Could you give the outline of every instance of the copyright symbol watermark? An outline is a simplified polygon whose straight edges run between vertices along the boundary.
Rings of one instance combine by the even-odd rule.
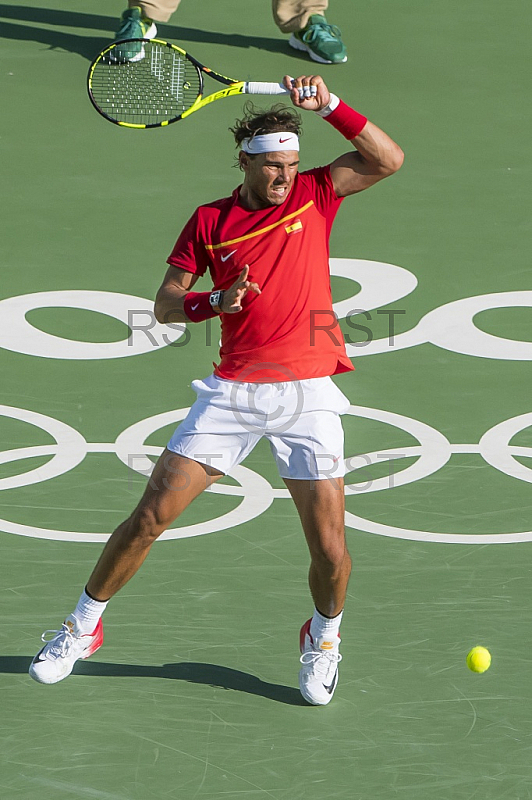
[[[248,432],[262,434],[266,431],[273,434],[282,433],[290,429],[302,412],[304,403],[304,392],[300,381],[288,367],[270,362],[263,362],[251,365],[239,373],[238,380],[232,382],[230,394],[230,407],[237,422]],[[270,391],[272,386],[277,388],[275,392]],[[257,377],[263,378],[257,382]],[[272,426],[277,420],[278,424]]]

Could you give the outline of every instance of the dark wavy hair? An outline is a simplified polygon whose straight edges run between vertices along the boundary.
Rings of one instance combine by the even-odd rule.
[[[244,115],[241,119],[237,119],[234,126],[229,129],[234,137],[238,148],[244,139],[265,134],[279,132],[287,132],[294,133],[299,136],[302,130],[301,116],[291,108],[281,104],[277,104],[267,110],[257,109],[251,101],[247,101],[243,108]]]

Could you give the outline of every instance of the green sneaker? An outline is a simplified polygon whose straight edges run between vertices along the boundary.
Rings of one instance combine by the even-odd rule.
[[[347,61],[346,49],[341,38],[341,33],[338,27],[327,23],[326,17],[315,14],[311,15],[305,28],[292,34],[289,43],[294,49],[306,51],[314,61],[327,64],[343,63]]]
[[[154,38],[157,34],[157,29],[153,21],[144,17],[140,7],[132,7],[127,9],[122,13],[121,20],[121,25],[115,36],[114,41],[118,41],[126,39],[149,39]],[[123,63],[128,62],[137,62],[144,58],[145,52],[141,43],[129,43],[115,47],[110,54],[110,59],[114,61]]]

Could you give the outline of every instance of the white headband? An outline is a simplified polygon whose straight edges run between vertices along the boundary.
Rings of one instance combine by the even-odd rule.
[[[274,133],[259,135],[242,140],[242,150],[247,153],[254,154],[281,151],[299,151],[299,139],[296,134],[289,132],[278,132]]]

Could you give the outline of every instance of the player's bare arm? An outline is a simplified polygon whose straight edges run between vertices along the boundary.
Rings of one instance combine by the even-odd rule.
[[[168,269],[161,285],[157,293],[154,306],[155,317],[159,323],[174,323],[183,322],[187,320],[183,305],[185,297],[198,280],[198,276],[188,271],[171,266]]]
[[[167,324],[172,323],[186,322],[188,318],[184,308],[185,298],[198,280],[198,276],[186,270],[170,266],[157,293],[154,308],[155,316],[158,322]],[[242,270],[239,276],[229,289],[223,292],[221,307],[222,313],[239,313],[242,309],[242,301],[249,290],[260,295],[260,289],[257,283],[247,280],[250,267],[246,265]]]
[[[388,135],[369,120],[360,134],[351,141],[356,150],[341,156],[333,162],[330,167],[333,184],[338,197],[343,197],[351,195],[369,188],[382,179],[390,176],[399,170],[402,165],[404,157],[403,151]]]
[[[350,140],[356,150],[341,156],[330,164],[331,176],[337,196],[344,197],[367,189],[379,181],[393,174],[401,167],[404,157],[403,151],[388,135],[372,122],[367,121],[360,133]],[[284,81],[285,86],[291,89],[291,101],[299,109],[320,112],[329,105],[331,95],[321,76],[312,75],[310,76],[301,76],[295,79],[285,76]]]

